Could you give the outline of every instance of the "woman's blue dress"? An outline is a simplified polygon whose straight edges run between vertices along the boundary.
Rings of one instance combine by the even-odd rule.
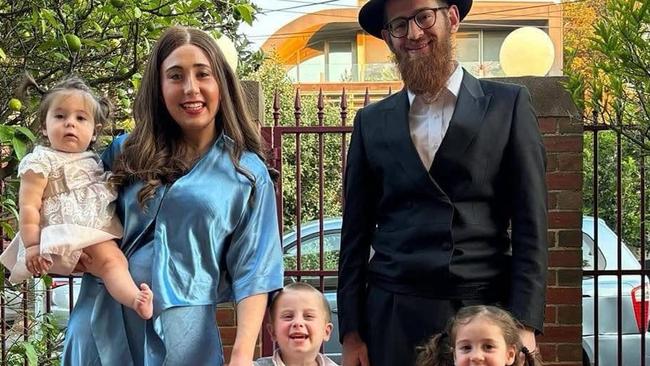
[[[141,320],[136,313],[113,300],[99,279],[88,274],[84,275],[78,300],[69,320],[61,364],[74,366],[113,365],[155,366],[160,365],[223,365],[222,347],[216,323],[216,304],[229,301],[238,302],[247,296],[270,292],[283,286],[282,256],[277,223],[274,188],[264,164],[256,155],[245,151],[239,164],[255,178],[255,190],[248,179],[235,171],[227,149],[233,141],[223,134],[188,173],[172,184],[158,189],[143,211],[137,201],[137,193],[143,184],[137,183],[121,188],[117,204],[117,213],[125,228],[121,247],[129,261],[129,268],[136,283],[149,283],[154,293],[154,317],[148,321]],[[102,156],[108,169],[119,152],[126,136],[119,136]]]

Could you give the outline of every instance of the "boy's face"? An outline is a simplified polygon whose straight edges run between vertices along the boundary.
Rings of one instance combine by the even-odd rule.
[[[333,326],[328,320],[328,315],[323,307],[321,295],[312,291],[283,290],[276,302],[273,317],[273,324],[270,330],[273,340],[278,343],[285,364],[288,360],[303,360],[307,361],[311,358],[315,358],[318,353],[323,342],[329,340]]]

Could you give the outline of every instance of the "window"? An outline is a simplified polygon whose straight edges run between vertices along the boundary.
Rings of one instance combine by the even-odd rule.
[[[314,234],[302,239],[301,244],[301,266],[300,270],[320,270],[320,239],[318,234]],[[324,256],[323,270],[337,270],[340,247],[341,236],[340,232],[325,232],[323,236],[323,258]],[[285,249],[284,260],[285,270],[297,270],[297,246],[295,242],[288,245],[288,249]]]
[[[317,233],[304,237],[301,242],[301,256],[300,270],[311,271],[316,271],[320,270],[320,241],[319,234]],[[339,257],[341,236],[340,231],[330,231],[323,234],[323,270],[332,271],[337,270]],[[285,247],[284,258],[284,264],[285,270],[297,270],[297,247],[295,242],[289,244]],[[323,286],[325,291],[333,291],[337,289],[338,281],[338,276],[323,276]],[[316,288],[321,288],[320,276],[302,276],[301,281],[307,282]],[[297,279],[293,277],[285,277],[285,284],[291,282],[295,282]]]
[[[335,40],[331,41],[322,41],[311,45],[305,50],[297,54],[299,59],[302,53],[305,60],[297,59],[298,64],[289,69],[287,73],[292,82],[335,82],[356,81],[358,78],[355,61],[356,57],[353,46],[355,42],[344,40]]]
[[[490,77],[505,76],[499,61],[499,56],[501,45],[511,30],[478,30],[474,31],[459,32],[456,37],[456,56],[461,65],[467,69],[473,75],[479,77]]]
[[[583,270],[594,270],[594,242],[592,238],[587,234],[583,233],[582,244],[583,259],[582,263]],[[606,260],[603,254],[599,248],[598,253],[598,270],[604,270],[606,267]]]
[[[328,52],[326,52],[328,69],[327,76],[327,81],[338,82],[349,81],[356,79],[353,74],[353,59],[352,46],[351,42],[328,42]]]

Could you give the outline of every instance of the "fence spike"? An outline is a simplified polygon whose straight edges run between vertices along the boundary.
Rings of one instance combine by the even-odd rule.
[[[342,91],[341,98],[340,106],[341,112],[340,111],[341,119],[341,125],[344,126],[346,125],[346,121],[348,112],[347,111],[348,107],[347,102],[347,96],[345,90],[345,86]]]
[[[295,111],[294,112],[295,120],[295,124],[296,126],[300,126],[302,112],[301,111],[301,102],[300,89],[296,87],[296,92],[294,102],[294,107]]]
[[[364,103],[364,107],[368,105],[370,102],[369,89],[367,86],[365,90]]]
[[[273,106],[273,114],[274,126],[278,126],[279,124],[280,112],[281,108],[280,101],[279,91],[276,89],[274,93]]]
[[[323,126],[324,116],[324,98],[322,88],[319,88],[319,91],[317,105],[318,111],[317,113],[319,126]]]

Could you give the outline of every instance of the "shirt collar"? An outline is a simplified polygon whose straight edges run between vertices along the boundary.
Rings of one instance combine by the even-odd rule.
[[[464,71],[462,67],[455,61],[455,68],[454,70],[448,79],[445,88],[450,92],[457,98],[459,93],[460,88],[462,81]],[[416,95],[412,91],[407,89],[407,92],[409,101],[409,105],[412,105]]]
[[[285,364],[282,360],[278,349],[277,348],[274,352],[272,359],[275,363],[276,366],[285,366]],[[326,366],[325,360],[324,356],[320,353],[318,353],[316,359],[318,365],[321,366]]]

